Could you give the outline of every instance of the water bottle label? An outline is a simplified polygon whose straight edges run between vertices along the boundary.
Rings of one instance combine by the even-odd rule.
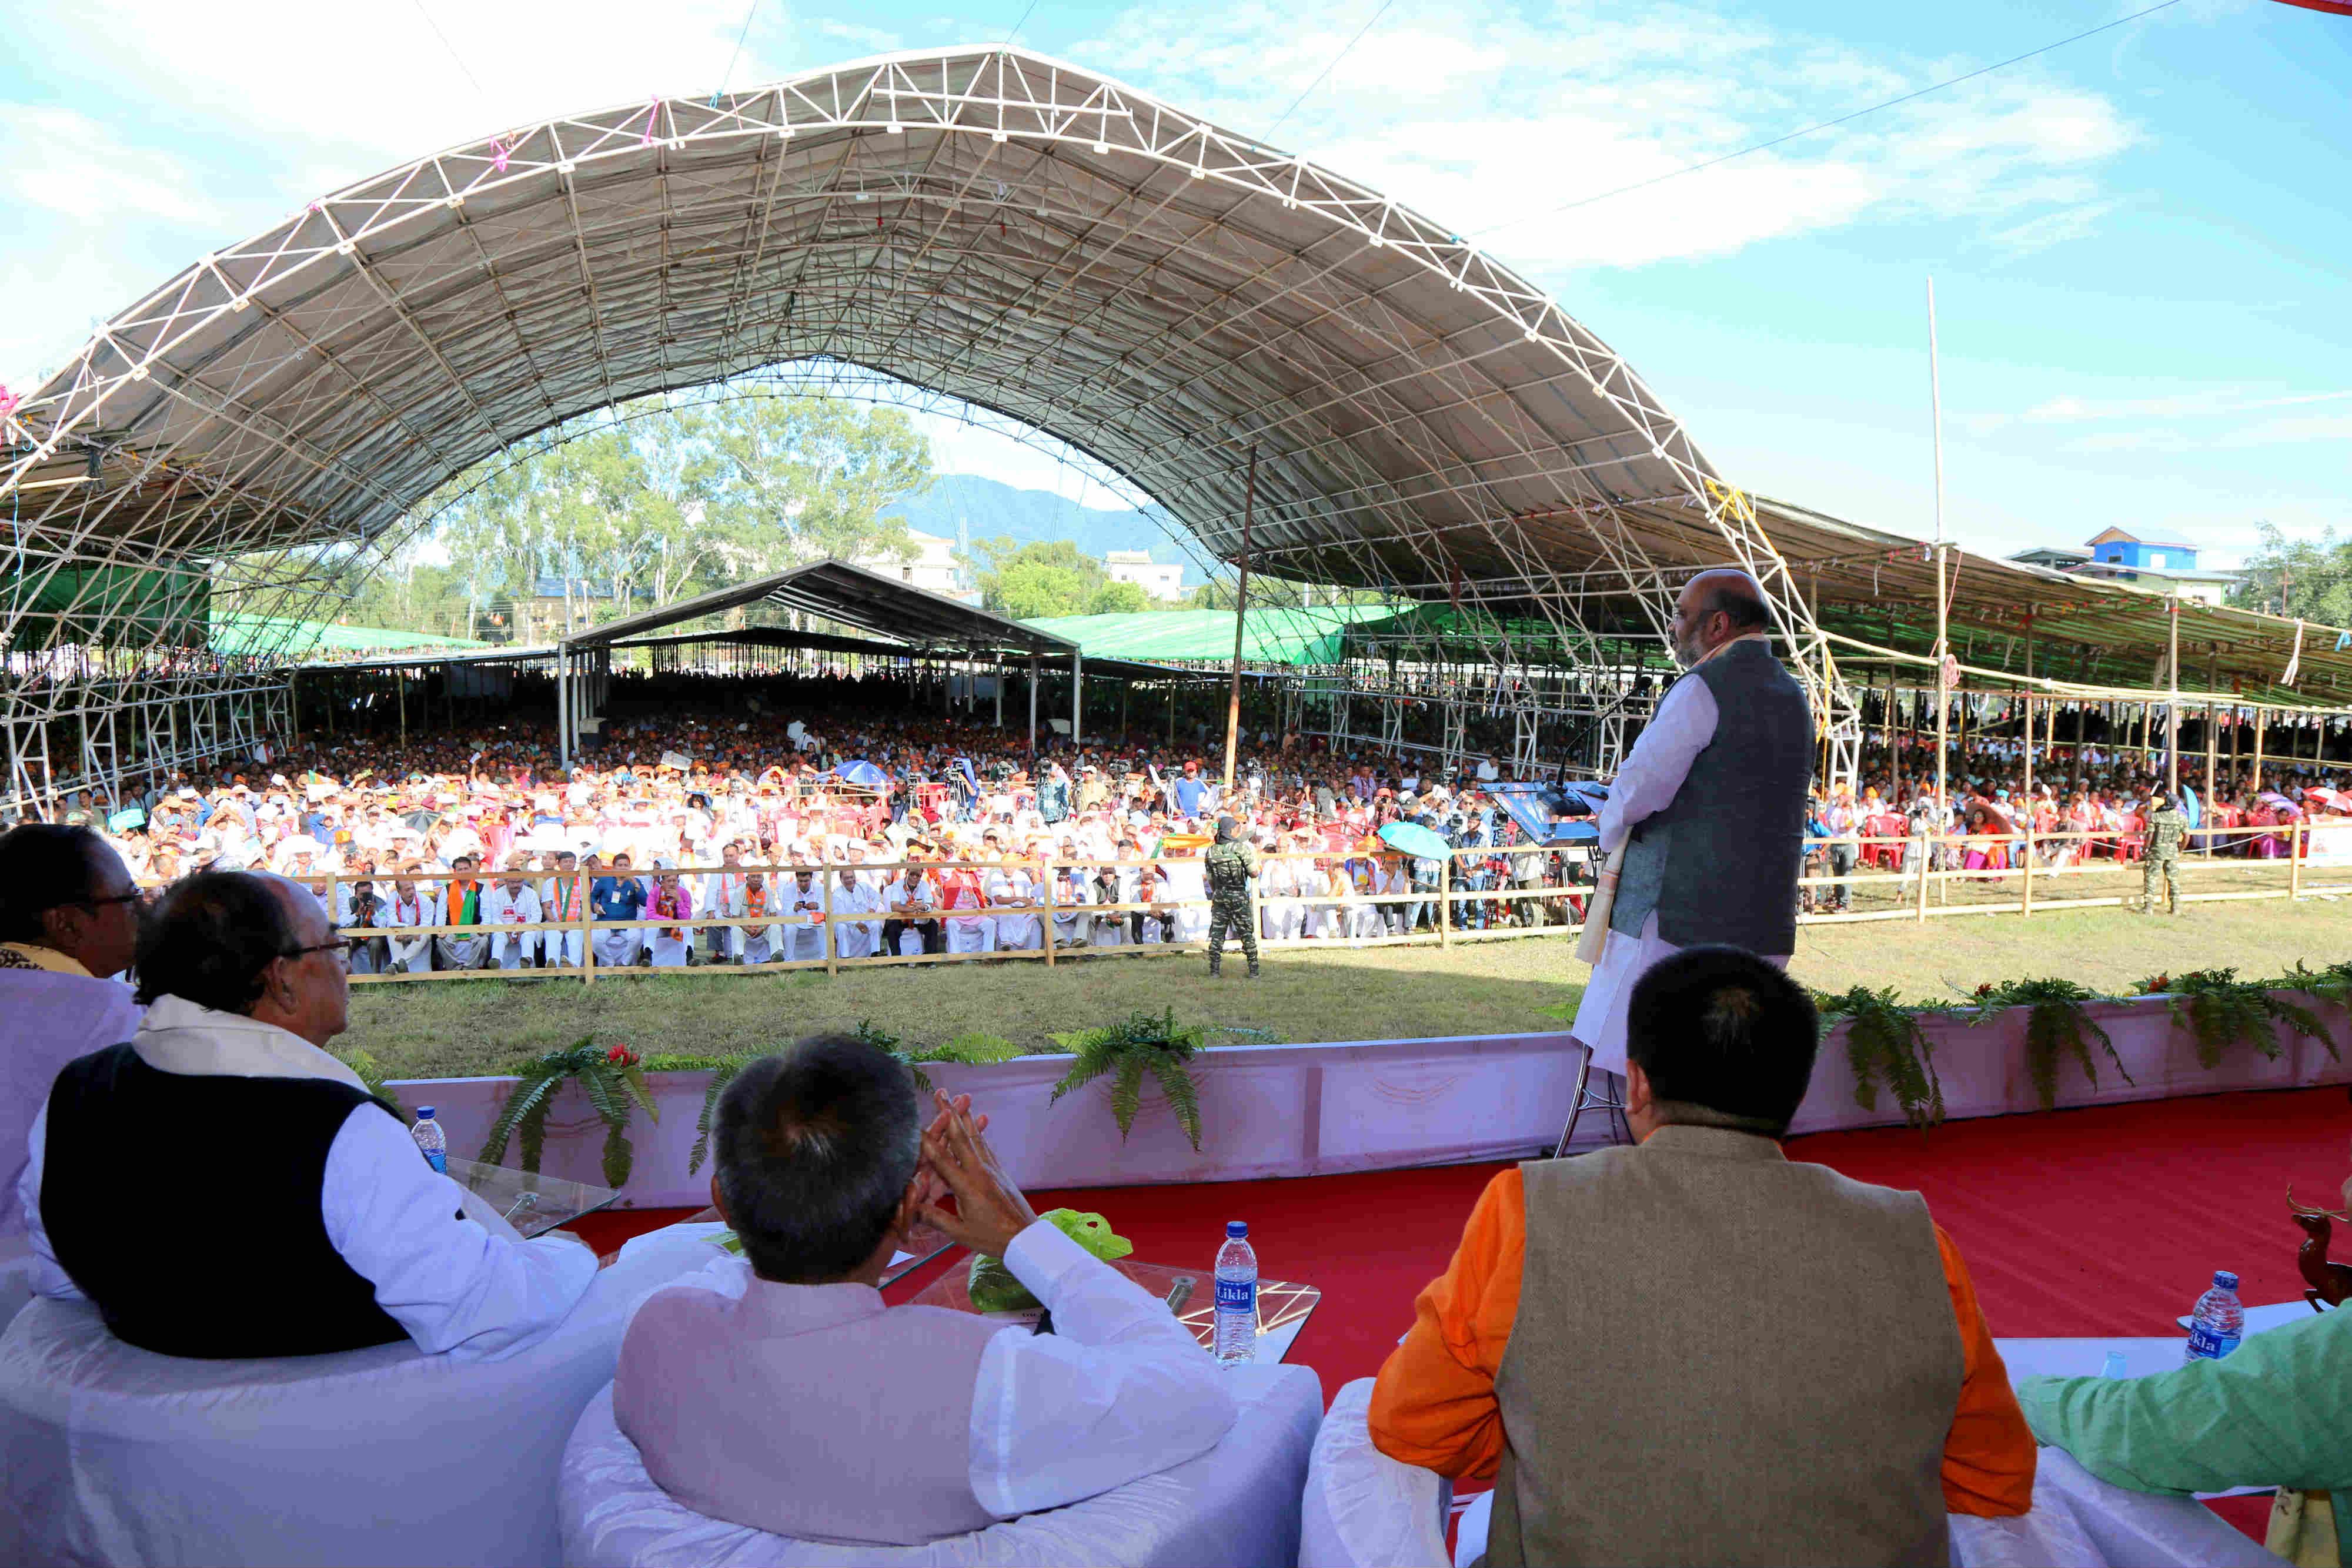
[[[1218,1280],[1216,1283],[1216,1308],[1222,1312],[1247,1312],[1255,1310],[1255,1281]]]
[[[433,1170],[440,1174],[446,1175],[446,1156],[445,1151],[428,1151],[425,1155],[426,1161]]]
[[[2193,1322],[2189,1328],[2188,1355],[2193,1359],[2219,1359],[2231,1353],[2240,1343],[2240,1335],[2223,1333],[2202,1322]]]

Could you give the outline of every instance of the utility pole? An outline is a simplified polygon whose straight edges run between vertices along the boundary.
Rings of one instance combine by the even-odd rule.
[[[1255,444],[1250,448],[1245,489],[1244,512],[1236,593],[1234,646],[1229,698],[1228,724],[1223,770],[1223,788],[1226,798],[1230,800],[1234,783],[1239,721],[1242,663],[1244,646],[1255,476],[1257,462]]]

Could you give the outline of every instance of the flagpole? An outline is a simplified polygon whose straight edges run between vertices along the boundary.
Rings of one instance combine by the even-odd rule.
[[[1936,588],[1936,631],[1935,655],[1938,710],[1937,717],[1937,797],[1938,810],[1948,812],[1948,779],[1949,683],[1948,678],[1948,638],[1944,503],[1945,492],[1937,333],[1934,282],[1931,275],[1927,280],[1927,304],[1934,462],[1934,494]],[[1948,821],[1939,825],[1939,831],[1948,831]]]

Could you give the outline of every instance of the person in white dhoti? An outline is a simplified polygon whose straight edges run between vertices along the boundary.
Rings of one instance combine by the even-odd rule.
[[[1211,915],[1204,902],[1207,896],[1205,874],[1202,861],[1188,855],[1165,867],[1169,894],[1181,902],[1171,916],[1173,941],[1189,944],[1204,940]]]
[[[1304,911],[1296,899],[1300,890],[1298,860],[1287,854],[1271,854],[1262,862],[1260,878],[1261,937],[1270,940],[1293,940],[1298,936]]]
[[[791,961],[823,961],[826,956],[825,891],[813,868],[797,868],[782,892],[780,906],[786,917],[785,927],[788,956]]]
[[[583,962],[583,932],[576,928],[586,910],[586,877],[580,872],[575,852],[565,849],[555,855],[556,875],[541,883],[542,918],[572,925],[573,929],[542,933],[542,950],[551,967],[580,967]]]
[[[1615,779],[1599,818],[1600,848],[1622,862],[1602,883],[1611,889],[1607,941],[1581,998],[1570,1034],[1590,1051],[1588,1071],[1622,1074],[1625,1061],[1625,1016],[1634,980],[1656,960],[1686,946],[1719,944],[1741,947],[1784,967],[1792,954],[1807,795],[1812,763],[1813,724],[1803,692],[1772,652],[1766,605],[1759,584],[1743,571],[1717,570],[1698,574],[1683,590],[1670,627],[1675,655],[1686,669],[1664,695]],[[1567,1124],[1591,1103],[1581,1080]]]
[[[721,852],[724,869],[701,876],[698,904],[706,916],[740,918],[746,915],[747,877],[740,869],[740,854],[737,845],[730,841]],[[743,962],[745,928],[736,926],[703,926],[713,962]]]
[[[1055,912],[1052,916],[1056,946],[1064,948],[1087,946],[1090,936],[1091,920],[1080,914],[1061,912],[1081,908],[1092,902],[1090,886],[1082,866],[1066,865],[1055,874],[1052,891],[1052,902]]]
[[[1043,890],[1031,864],[1008,859],[989,872],[985,886],[989,904],[996,908],[1034,906],[1043,902]],[[995,916],[995,946],[998,950],[1024,951],[1039,949],[1043,944],[1042,918],[1034,913],[1000,914]]]
[[[961,868],[942,877],[941,889],[942,906],[952,912],[945,923],[946,951],[958,954],[974,954],[991,951],[994,946],[995,919],[980,913],[988,904],[978,876],[969,868]]]
[[[845,866],[839,870],[832,893],[835,954],[838,958],[861,958],[874,956],[880,942],[881,922],[853,917],[877,913],[881,906],[878,892],[853,867]]]
[[[642,919],[646,894],[643,883],[634,875],[631,857],[624,852],[613,856],[610,874],[599,874],[599,858],[593,854],[586,857],[592,918],[598,922]],[[641,926],[618,929],[596,929],[591,935],[596,964],[603,967],[625,967],[635,964],[642,946],[645,931]]]
[[[657,873],[652,895],[644,912],[645,918],[677,922],[651,929],[649,946],[652,967],[686,967],[691,959],[691,928],[684,923],[693,911],[693,895],[667,861],[656,861]]]
[[[1381,856],[1374,880],[1374,894],[1382,901],[1378,906],[1379,924],[1386,934],[1399,936],[1409,935],[1404,925],[1405,897],[1411,891],[1411,883],[1400,855]]]
[[[1092,920],[1091,942],[1097,948],[1124,946],[1128,931],[1127,916],[1124,912],[1096,915]],[[1127,902],[1118,867],[1104,865],[1090,883],[1089,901],[1096,905],[1116,905]]]
[[[404,872],[394,875],[392,894],[377,910],[377,924],[390,931],[437,923],[434,890],[428,885],[421,886],[413,875]],[[387,972],[418,973],[430,972],[432,938],[428,934],[406,937],[394,936],[387,938]]]
[[[536,891],[519,865],[509,864],[507,875],[483,894],[481,904],[483,924],[491,931],[491,959],[501,970],[514,970],[535,966],[539,948],[539,932],[515,928],[539,923],[542,907]]]
[[[459,853],[449,862],[450,879],[441,886],[441,904],[432,924],[469,927],[478,926],[481,920],[482,888],[474,874],[475,862],[470,855]],[[486,967],[489,955],[489,940],[482,935],[444,935],[435,937],[436,967],[450,970],[470,970]]]

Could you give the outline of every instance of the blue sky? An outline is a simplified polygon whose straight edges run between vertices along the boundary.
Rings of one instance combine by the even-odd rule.
[[[2352,21],[2262,0],[2193,0],[1997,74],[1705,172],[1561,212],[1564,204],[1924,86],[2141,8],[2140,4],[1809,5],[1398,0],[1302,100],[1381,0],[1185,7],[1010,3],[952,12],[928,5],[692,0],[494,8],[429,0],[343,8],[256,0],[224,8],[152,0],[7,1],[0,69],[0,380],[20,391],[68,357],[91,326],[197,256],[261,228],[327,188],[535,116],[769,78],[890,48],[1005,38],[1070,58],[1366,181],[1489,246],[1622,353],[1736,483],[1865,522],[1925,535],[1932,528],[1923,281],[1936,276],[1943,346],[1949,531],[1978,549],[2081,540],[2109,524],[2197,542],[2229,565],[2266,519],[2298,536],[2352,522]],[[941,431],[941,465],[1070,489],[1060,467],[999,441]]]

